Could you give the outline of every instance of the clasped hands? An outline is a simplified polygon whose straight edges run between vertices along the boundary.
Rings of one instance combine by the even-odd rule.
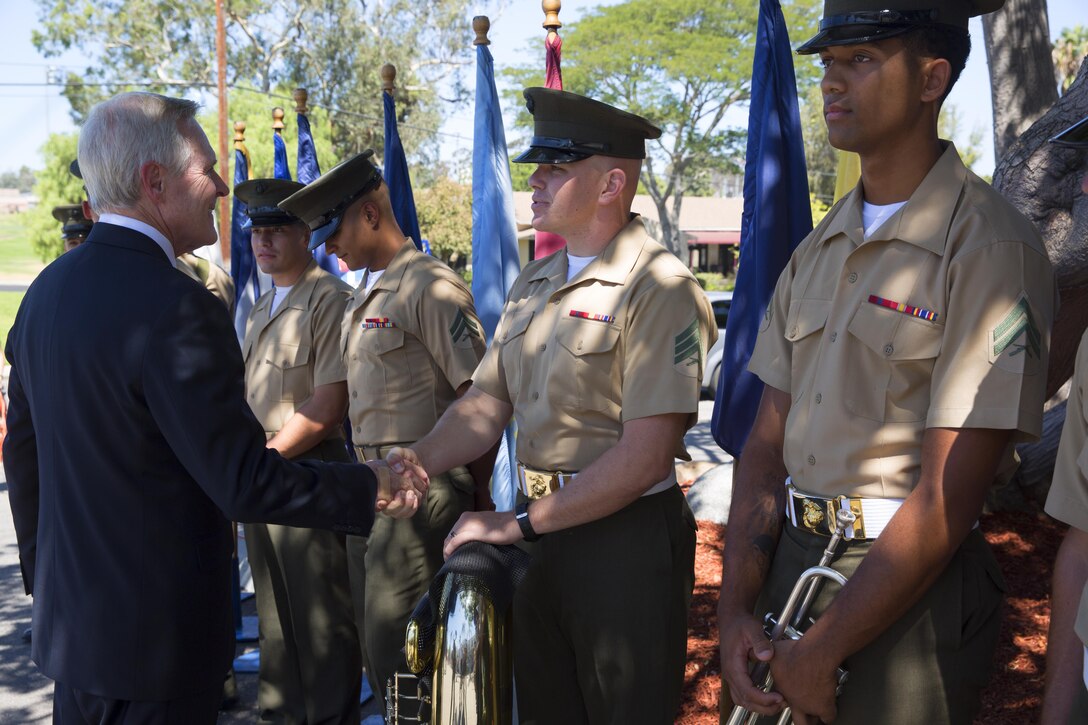
[[[723,687],[728,688],[732,702],[754,712],[764,715],[777,715],[787,703],[791,706],[793,722],[802,725],[834,722],[836,711],[837,665],[815,648],[802,646],[802,641],[780,640],[773,643],[767,639],[761,623],[748,613],[725,616],[719,611]],[[766,694],[752,680],[748,669],[751,662],[769,663],[774,680],[774,689]]]
[[[409,518],[417,511],[427,492],[429,485],[429,478],[421,466],[405,464],[398,460],[370,460],[365,463],[374,473],[378,483],[374,509],[395,518]]]

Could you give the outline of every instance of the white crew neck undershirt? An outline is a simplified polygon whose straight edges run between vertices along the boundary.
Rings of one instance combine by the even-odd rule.
[[[597,257],[591,256],[583,257],[575,256],[567,252],[568,267],[567,278],[568,282],[577,275]]]
[[[889,218],[907,203],[906,201],[883,205],[875,205],[863,201],[862,218],[863,216],[864,239],[868,240],[877,229]]]
[[[276,310],[289,294],[294,286],[273,286],[273,298],[270,310],[270,315],[275,313]]]

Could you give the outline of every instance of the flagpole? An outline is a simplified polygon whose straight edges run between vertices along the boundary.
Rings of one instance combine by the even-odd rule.
[[[226,85],[226,55],[225,18],[222,0],[216,0],[216,44],[217,66],[218,103],[219,162],[224,178],[229,178],[228,112]],[[228,200],[226,196],[219,198],[219,237],[221,258],[229,263],[231,246],[230,241],[230,229]]]

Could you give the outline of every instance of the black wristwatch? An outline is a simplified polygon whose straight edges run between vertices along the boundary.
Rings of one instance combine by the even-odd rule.
[[[533,528],[529,517],[528,510],[529,502],[523,502],[516,505],[514,510],[516,519],[518,523],[525,541],[530,542],[535,542],[542,537]]]

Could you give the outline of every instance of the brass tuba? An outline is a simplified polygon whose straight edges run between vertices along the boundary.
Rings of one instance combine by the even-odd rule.
[[[805,570],[798,578],[780,614],[776,618],[772,611],[764,617],[765,631],[772,642],[786,638],[801,639],[803,623],[824,582],[829,579],[842,586],[848,581],[844,575],[828,566],[834,557],[846,530],[852,527],[857,516],[846,508],[839,508],[836,518],[836,528],[818,564]],[[736,704],[725,724],[730,725],[753,725],[761,715]],[[769,663],[759,662],[752,672],[752,680],[766,693],[774,687]],[[787,725],[792,721],[791,708],[787,707],[779,714],[777,725]],[[839,693],[849,674],[841,667],[837,669]]]
[[[415,608],[407,626],[405,652],[410,674],[398,673],[387,683],[386,716],[388,724],[426,723],[430,725],[508,725],[513,722],[511,621],[513,592],[528,568],[529,554],[514,546],[496,546],[474,541],[458,548],[435,577],[430,590]]]

